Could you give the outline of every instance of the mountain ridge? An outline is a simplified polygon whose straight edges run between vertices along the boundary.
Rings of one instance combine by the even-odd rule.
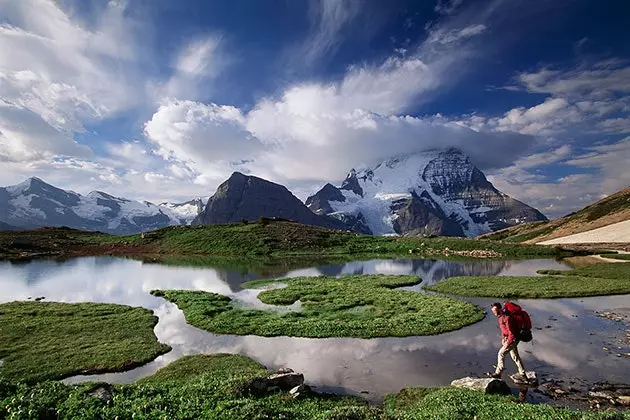
[[[630,186],[588,205],[581,209],[559,218],[547,222],[527,223],[480,236],[480,238],[513,242],[538,243],[589,231],[630,219]]]
[[[467,156],[457,149],[452,148],[444,150],[433,150],[384,160],[373,166],[350,171],[339,188],[328,184],[306,200],[307,206],[317,214],[340,218],[362,224],[374,234],[412,234],[458,236],[475,236],[527,221],[547,220],[545,216],[537,210],[497,190]]]
[[[150,230],[166,226],[185,223],[178,213],[166,207],[159,206],[147,201],[137,201],[115,196],[102,191],[92,191],[85,195],[68,190],[64,190],[47,183],[38,177],[31,177],[18,184],[0,188],[0,221],[18,228],[27,229],[48,226],[65,226],[78,229],[118,234],[127,234]]]

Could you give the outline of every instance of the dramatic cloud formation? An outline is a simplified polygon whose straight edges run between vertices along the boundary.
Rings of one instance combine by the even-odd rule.
[[[113,190],[115,194],[161,201],[206,196],[235,169],[282,182],[303,197],[324,182],[338,182],[350,168],[396,155],[452,146],[465,150],[499,188],[555,217],[630,184],[628,172],[630,120],[630,63],[622,57],[582,55],[598,38],[584,33],[564,47],[573,55],[559,64],[517,60],[502,38],[528,38],[528,29],[509,24],[525,9],[533,14],[540,6],[502,0],[438,0],[426,10],[405,10],[400,22],[371,21],[374,4],[360,0],[313,0],[306,5],[287,4],[282,7],[301,18],[274,13],[257,18],[256,25],[230,16],[210,19],[226,9],[201,1],[194,17],[176,4],[146,6],[129,1],[87,2],[40,0],[0,1],[0,184],[5,185],[35,174],[64,188]],[[257,78],[268,61],[284,68],[269,76]],[[366,57],[343,55],[356,46]]]

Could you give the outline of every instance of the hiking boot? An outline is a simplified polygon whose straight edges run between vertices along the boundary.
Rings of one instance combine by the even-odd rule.
[[[526,374],[519,373],[512,375],[513,380],[521,382],[528,382],[529,380]]]
[[[488,377],[496,379],[501,379],[501,375],[500,373],[488,372],[487,372],[484,374]]]

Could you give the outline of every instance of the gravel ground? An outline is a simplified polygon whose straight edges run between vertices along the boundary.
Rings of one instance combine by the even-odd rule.
[[[625,243],[630,242],[630,219],[603,227],[584,232],[563,237],[537,243],[543,245],[567,244],[582,243]]]

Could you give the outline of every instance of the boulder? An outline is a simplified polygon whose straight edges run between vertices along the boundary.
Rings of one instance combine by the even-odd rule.
[[[295,387],[290,390],[289,393],[294,399],[302,397],[309,393],[311,390],[309,386],[304,384]]]
[[[106,403],[107,403],[113,399],[113,397],[111,385],[107,384],[102,384],[89,393],[89,395],[94,397]]]
[[[537,387],[539,383],[536,373],[532,371],[527,371],[524,377],[518,374],[510,375],[510,377],[514,383],[518,386]]]
[[[271,375],[266,378],[267,387],[271,387],[275,386],[279,387],[282,391],[288,391],[304,383],[304,378],[303,374],[299,373],[290,372],[288,373],[280,373]]]
[[[508,395],[512,393],[508,385],[502,379],[488,378],[478,378],[466,377],[464,378],[458,379],[451,382],[451,386],[459,388],[465,388],[477,390],[489,394],[497,394]]]

